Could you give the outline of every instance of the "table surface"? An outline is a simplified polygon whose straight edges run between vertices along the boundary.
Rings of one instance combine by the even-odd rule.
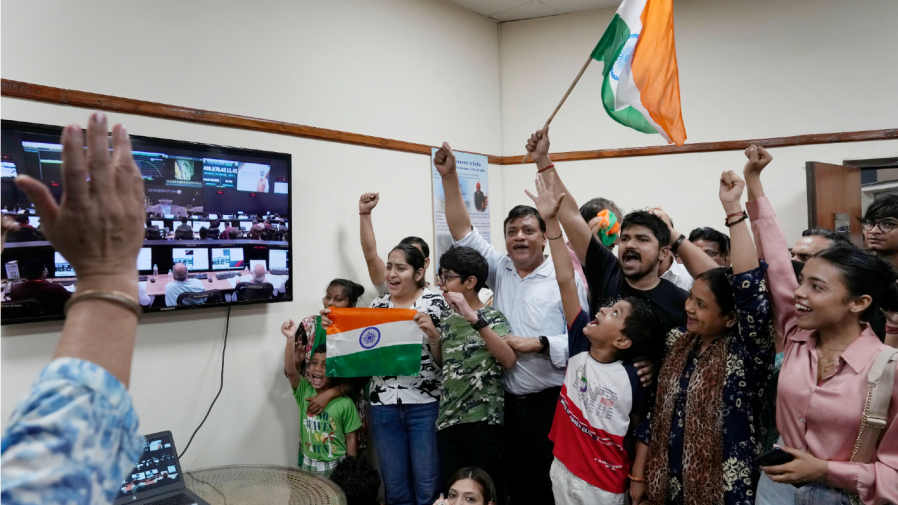
[[[306,472],[294,467],[267,465],[230,465],[232,466],[212,467],[185,472],[185,481],[188,488],[212,505],[241,505],[245,504],[262,505],[347,505],[345,495],[332,481],[312,473]]]

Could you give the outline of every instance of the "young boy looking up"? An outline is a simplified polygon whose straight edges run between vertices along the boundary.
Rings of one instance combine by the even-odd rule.
[[[436,360],[442,360],[443,375],[439,414],[437,420],[438,439],[442,470],[441,486],[445,487],[450,476],[461,468],[472,466],[480,467],[498,479],[502,472],[499,459],[503,434],[504,394],[502,379],[504,370],[514,367],[517,361],[516,353],[502,337],[510,332],[508,321],[502,313],[480,301],[478,293],[485,285],[489,272],[488,261],[477,251],[471,247],[452,246],[440,258],[437,282],[449,307],[441,316],[439,331],[435,328],[431,318],[424,316],[417,318],[422,330],[431,338],[431,348]]]
[[[537,176],[537,198],[526,192],[534,201],[545,222],[568,329],[570,357],[550,436],[555,445],[551,476],[556,503],[585,505],[625,503],[630,459],[624,447],[624,440],[635,412],[641,411],[646,395],[631,360],[636,356],[645,355],[652,338],[654,319],[652,312],[645,303],[634,297],[623,298],[609,307],[601,308],[592,321],[580,305],[576,288],[574,267],[563,240],[557,213],[564,194],[554,197],[554,173],[544,183],[542,175]]]
[[[326,367],[326,348],[324,344],[319,345],[313,352],[309,364],[309,380],[300,374],[297,365],[302,363],[305,358],[304,350],[288,337],[285,352],[285,371],[293,389],[296,402],[300,412],[300,452],[297,464],[304,470],[328,477],[335,467],[347,454],[354,457],[357,455],[357,431],[361,425],[361,420],[351,399],[342,397],[331,400],[320,414],[312,416],[308,414],[309,403],[307,399],[326,391],[332,387],[332,379],[325,375]]]

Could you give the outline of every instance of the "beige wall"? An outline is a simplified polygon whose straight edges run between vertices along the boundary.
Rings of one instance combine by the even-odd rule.
[[[891,0],[847,2],[836,0],[752,1],[676,0],[674,12],[683,115],[689,143],[745,139],[896,127],[898,115],[898,65],[892,48],[898,47],[898,31],[893,28],[898,15],[898,3]],[[504,155],[521,154],[527,136],[544,123],[598,41],[615,12],[614,8],[501,24],[502,115]],[[660,204],[668,210],[681,232],[703,225],[723,229],[715,182],[722,170],[742,167],[742,154],[731,152],[560,163],[560,172],[580,204],[596,195],[611,198],[627,210]],[[552,150],[557,152],[643,146],[664,144],[661,136],[644,134],[622,127],[610,119],[601,106],[600,96],[602,63],[593,62],[551,125]],[[788,240],[794,241],[807,224],[804,163],[809,160],[841,164],[843,159],[894,156],[898,149],[897,141],[777,149],[766,179],[769,196],[780,217]],[[505,167],[506,207],[529,201],[522,189],[532,187],[533,166],[525,168]]]
[[[436,145],[445,140],[461,149],[494,153],[499,151],[498,25],[448,2],[428,0],[265,2],[81,2],[4,1],[2,8],[2,74],[3,78],[306,124]],[[364,304],[374,297],[358,242],[357,196],[366,191],[381,191],[381,203],[373,215],[382,254],[406,235],[416,234],[432,242],[430,161],[424,156],[112,113],[111,120],[126,122],[130,133],[291,153],[293,158],[294,302],[232,309],[223,393],[183,461],[185,468],[241,463],[295,464],[298,447],[298,411],[282,372],[284,339],[278,330],[282,321],[317,313],[326,283],[336,276],[363,282],[367,289]],[[146,317],[140,324],[130,386],[144,433],[170,429],[182,449],[217,391],[226,308]],[[2,426],[56,346],[61,323],[2,327]],[[90,111],[5,98],[0,103],[3,118],[51,124],[84,123]],[[501,209],[500,191],[490,201]],[[491,175],[491,186],[498,188],[502,182]]]

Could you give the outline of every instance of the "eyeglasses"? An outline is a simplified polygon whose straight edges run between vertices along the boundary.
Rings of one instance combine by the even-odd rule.
[[[886,220],[877,221],[869,220],[862,220],[861,222],[862,226],[865,231],[871,231],[878,226],[883,233],[888,233],[895,229],[898,225],[898,221],[891,219]]]
[[[455,278],[460,278],[464,277],[460,275],[448,276],[444,274],[438,274],[436,278],[438,284],[446,284],[448,280]]]

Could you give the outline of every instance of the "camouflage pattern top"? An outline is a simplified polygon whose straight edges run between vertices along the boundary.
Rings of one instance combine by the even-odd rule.
[[[485,421],[489,424],[503,425],[504,404],[503,371],[501,366],[491,353],[479,333],[460,315],[450,309],[443,312],[441,316],[441,348],[443,360],[442,392],[437,426],[438,430],[459,424]],[[488,306],[477,312],[490,322],[490,327],[501,337],[510,333],[509,325],[504,315],[494,308]]]

